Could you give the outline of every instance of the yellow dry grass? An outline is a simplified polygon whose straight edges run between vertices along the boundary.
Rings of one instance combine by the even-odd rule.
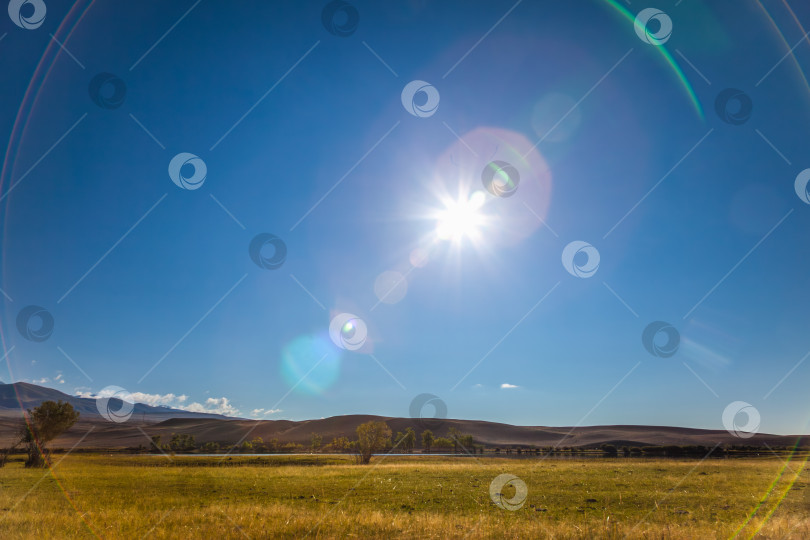
[[[627,458],[566,460],[438,458],[430,457],[375,459],[370,466],[354,465],[350,460],[326,456],[247,458],[176,456],[170,460],[164,457],[68,456],[51,471],[25,470],[17,461],[0,470],[0,538],[336,538],[733,538],[810,538],[810,477],[800,470],[804,461],[795,459],[785,468],[781,459],[680,460]],[[500,473],[514,474],[525,482],[529,491],[524,506],[515,512],[499,509],[490,499],[489,484]]]

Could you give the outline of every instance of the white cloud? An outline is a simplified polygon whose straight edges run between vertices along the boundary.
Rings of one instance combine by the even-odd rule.
[[[193,412],[216,414],[227,416],[240,416],[240,411],[232,405],[227,397],[215,398],[207,398],[204,403],[194,402],[185,405],[190,397],[184,394],[179,395],[172,393],[162,394],[152,394],[140,392],[131,392],[127,401],[146,404],[152,406],[161,406]],[[87,390],[85,386],[75,389],[76,395],[83,398],[96,399],[103,397],[110,397],[116,393],[112,390],[103,390],[97,393]],[[274,414],[281,411],[279,409],[271,410],[255,409],[264,415]],[[116,397],[126,397],[119,393]]]
[[[139,392],[134,392],[130,394],[134,402],[147,404],[153,406],[174,406],[178,404],[183,403],[187,400],[188,396],[184,395],[176,395],[172,393],[168,393],[163,395],[157,394],[151,394]]]
[[[153,406],[161,406],[176,407],[187,400],[188,396],[184,395],[176,395],[172,393],[162,394],[151,394],[140,392],[133,392],[126,395],[122,393],[117,393],[111,389],[104,389],[98,393],[94,393],[85,387],[75,389],[76,395],[83,398],[96,399],[102,397],[109,397],[114,396],[125,399],[130,402],[147,404]]]
[[[230,403],[228,397],[223,397],[219,398],[207,398],[204,405],[197,402],[192,403],[186,406],[177,407],[180,409],[192,412],[208,413],[224,415],[225,416],[238,416],[241,412]]]
[[[251,416],[256,417],[263,416],[267,416],[278,413],[283,411],[280,409],[270,409],[258,408],[251,411]]]
[[[31,383],[40,385],[45,384],[52,382],[55,383],[64,384],[65,382],[61,373],[57,373],[57,375],[52,379],[45,377],[38,379],[31,380]]]
[[[504,384],[501,384],[500,388],[505,389],[513,389],[518,388],[518,386],[507,383],[502,383]]]

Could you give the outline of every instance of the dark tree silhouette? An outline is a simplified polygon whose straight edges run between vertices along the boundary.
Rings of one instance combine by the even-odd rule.
[[[388,425],[384,422],[378,422],[372,421],[359,425],[356,430],[358,438],[356,442],[356,449],[358,456],[358,461],[362,464],[368,464],[373,453],[384,450],[390,446],[392,432]]]
[[[434,436],[431,430],[424,430],[421,435],[423,451],[430,453],[431,448],[434,442]]]
[[[74,425],[79,418],[79,414],[71,404],[60,400],[59,402],[45,401],[41,405],[26,413],[26,423],[21,432],[22,442],[28,445],[28,458],[25,463],[25,467],[42,467],[46,465],[49,454],[47,444]]]

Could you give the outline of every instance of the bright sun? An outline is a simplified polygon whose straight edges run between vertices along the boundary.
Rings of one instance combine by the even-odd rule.
[[[436,234],[440,239],[447,240],[459,241],[465,237],[476,239],[479,235],[479,231],[484,222],[484,218],[481,209],[486,199],[485,193],[476,190],[467,200],[449,201],[445,203],[446,208],[437,215]]]

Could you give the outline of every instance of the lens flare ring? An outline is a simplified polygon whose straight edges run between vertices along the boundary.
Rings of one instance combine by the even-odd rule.
[[[340,313],[331,320],[329,330],[330,337],[334,344],[342,349],[346,350],[355,351],[361,349],[366,343],[368,332],[366,323],[359,317],[350,313]]]
[[[497,160],[489,163],[484,168],[481,175],[482,182],[486,190],[495,196],[504,198],[512,196],[517,190],[520,180],[520,175],[518,170],[508,162]]]

